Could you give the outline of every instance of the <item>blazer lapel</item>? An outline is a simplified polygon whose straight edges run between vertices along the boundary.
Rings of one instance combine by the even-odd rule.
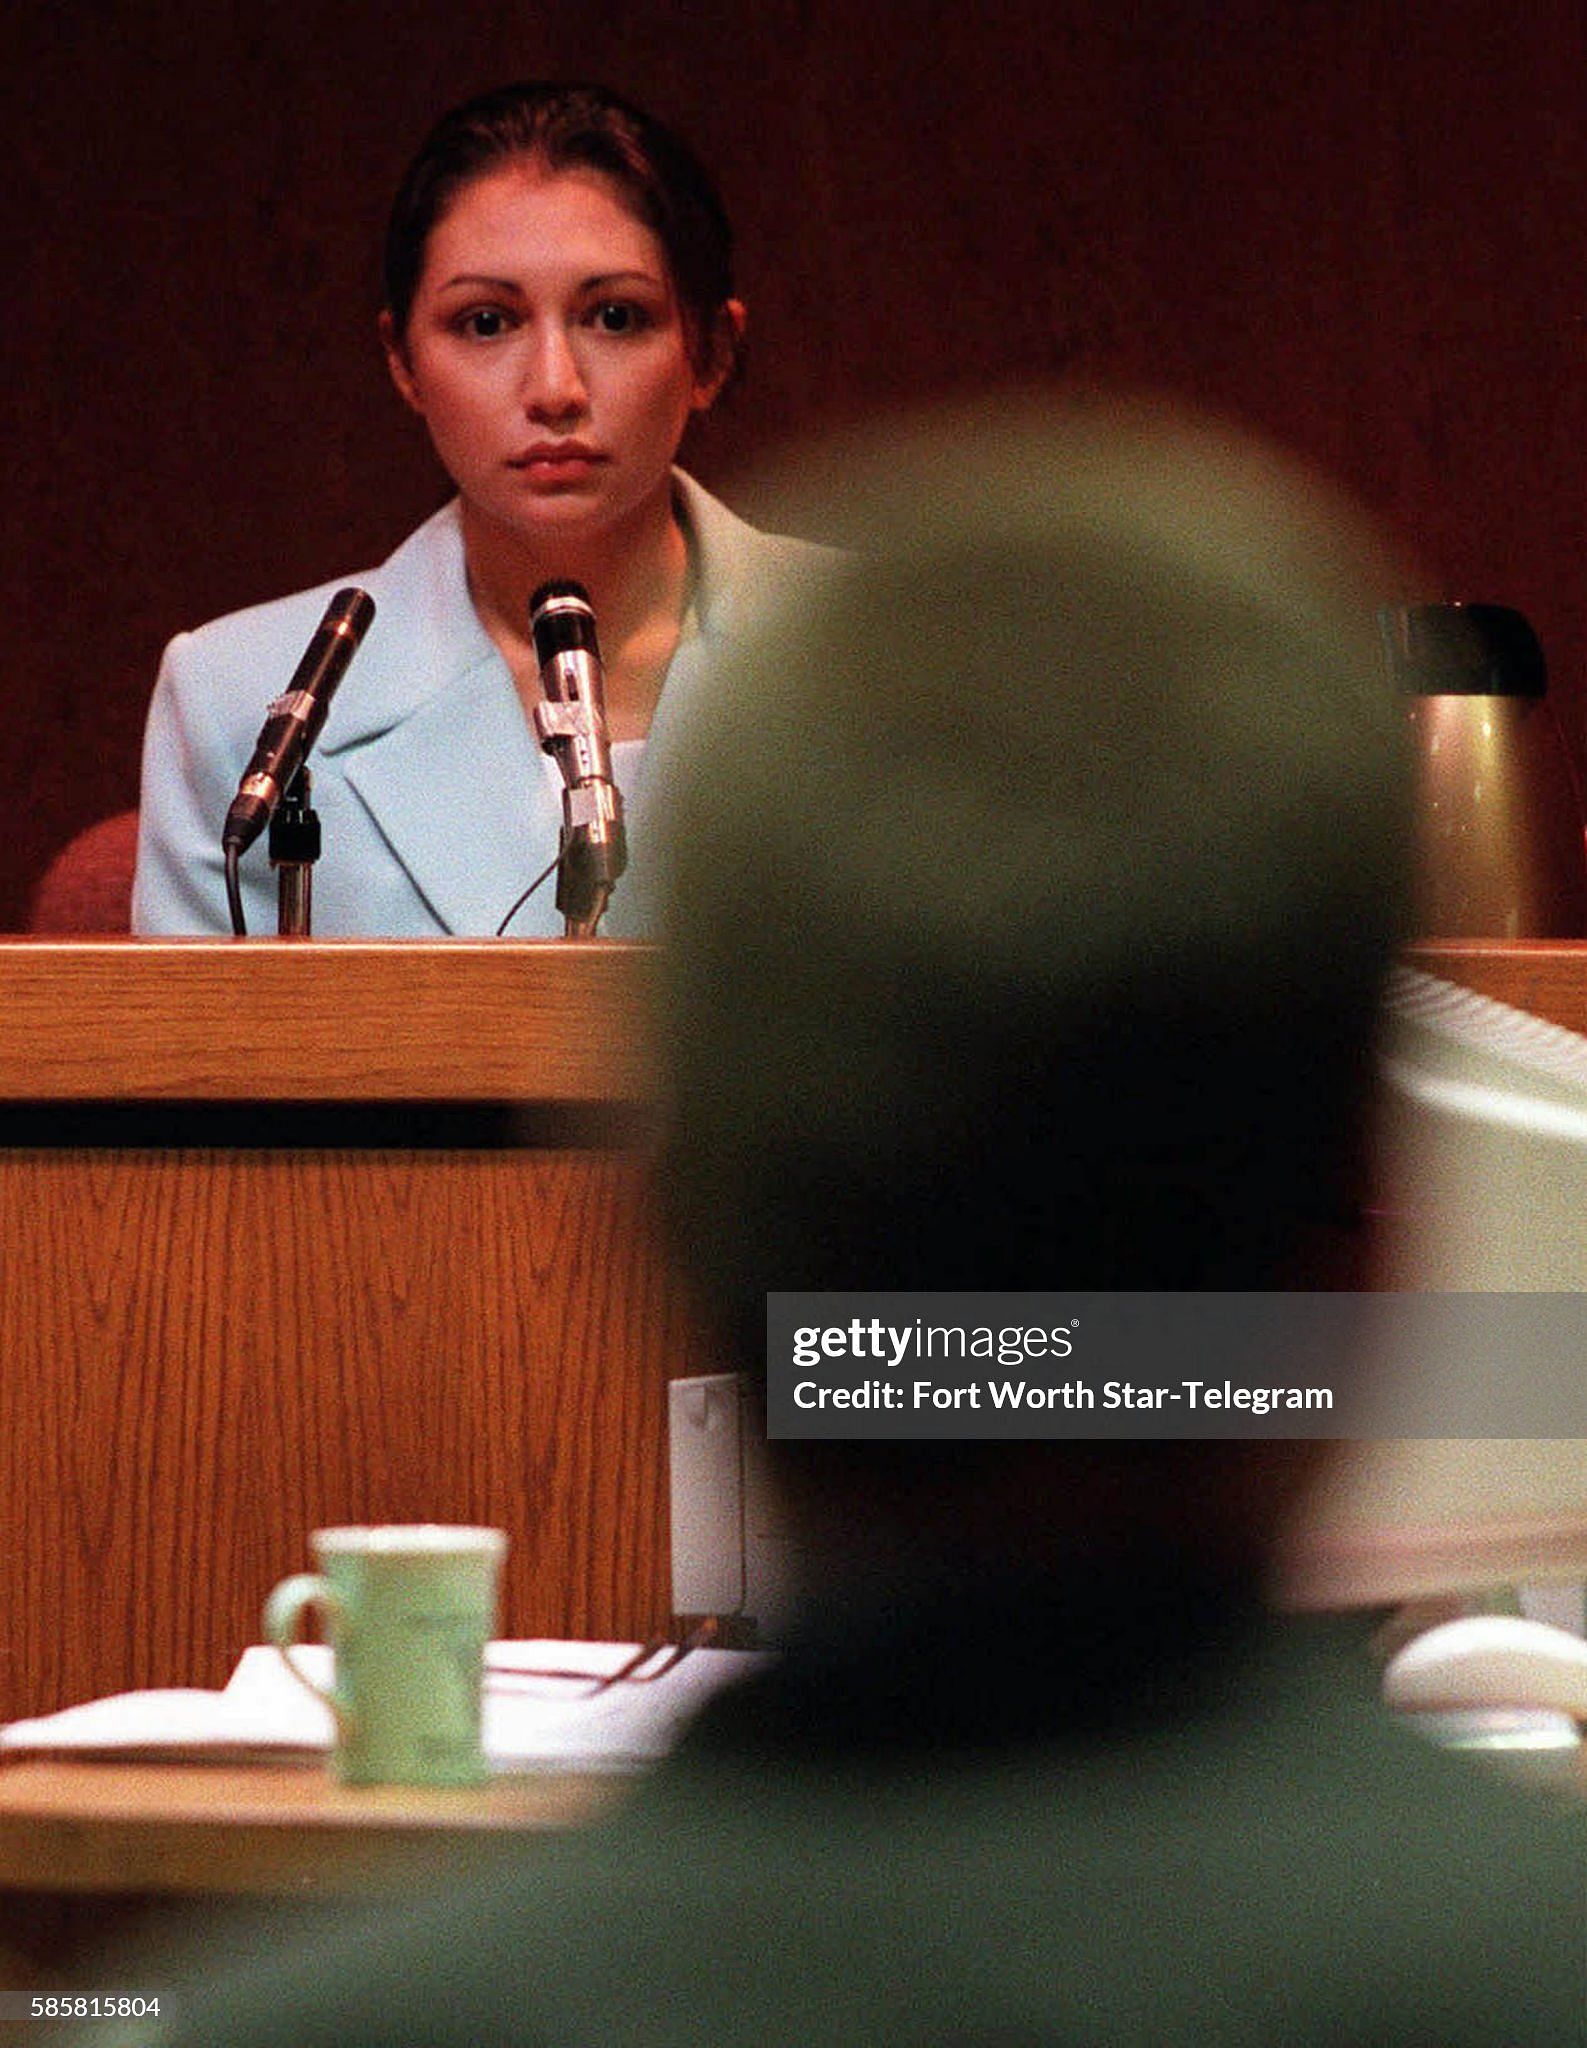
[[[377,615],[321,740],[320,754],[339,772],[436,918],[453,935],[491,933],[523,889],[556,853],[561,803],[552,767],[538,749],[506,665],[480,622],[468,594],[460,525],[455,500],[423,525],[368,579]],[[512,923],[515,936],[558,930],[550,882]]]
[[[556,852],[561,806],[503,663],[484,663],[454,681],[390,731],[342,754],[340,765],[350,787],[444,928],[455,935],[492,933],[519,894]],[[516,935],[531,936],[543,921],[527,906],[511,927]],[[555,889],[547,882],[542,893],[549,906]]]

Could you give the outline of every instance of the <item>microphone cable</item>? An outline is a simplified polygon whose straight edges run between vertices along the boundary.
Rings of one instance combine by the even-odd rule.
[[[527,887],[514,902],[497,928],[494,936],[501,937],[505,935],[507,927],[532,894],[562,866],[563,854],[560,850],[551,862]]]
[[[248,936],[241,892],[240,871],[241,846],[234,840],[229,840],[224,844],[225,883],[228,906],[234,937]]]

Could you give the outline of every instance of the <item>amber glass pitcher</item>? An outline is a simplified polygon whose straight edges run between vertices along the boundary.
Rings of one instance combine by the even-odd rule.
[[[1407,692],[1419,774],[1417,928],[1427,938],[1587,937],[1587,831],[1578,779],[1547,689],[1546,663],[1538,638],[1521,612],[1498,605],[1442,603],[1387,608],[1378,615],[1391,670]]]

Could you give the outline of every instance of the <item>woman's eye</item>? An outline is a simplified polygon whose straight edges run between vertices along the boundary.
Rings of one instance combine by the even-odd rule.
[[[510,324],[508,315],[501,309],[494,307],[478,307],[466,311],[455,324],[458,330],[470,338],[482,340],[494,339],[506,333]]]
[[[602,302],[594,309],[593,323],[601,333],[615,335],[638,332],[646,323],[646,316],[640,307],[628,302]]]

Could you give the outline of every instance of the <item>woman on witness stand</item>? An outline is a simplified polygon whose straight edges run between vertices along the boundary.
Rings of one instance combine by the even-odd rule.
[[[601,930],[627,936],[647,930],[646,798],[657,766],[741,625],[752,595],[820,558],[822,550],[750,529],[674,464],[687,424],[717,400],[738,364],[746,316],[733,290],[730,229],[712,184],[686,147],[650,117],[601,88],[530,83],[486,94],[442,117],[409,169],[394,202],[386,243],[380,332],[394,386],[424,424],[458,494],[377,568],[221,619],[169,644],[156,687],[145,739],[134,930],[155,935],[229,931],[221,829],[258,735],[271,686],[283,689],[336,587],[355,582],[375,599],[375,619],[339,690],[313,757],[313,799],[326,844],[315,878],[315,933],[407,937],[495,932],[526,885],[555,859],[562,816],[561,772],[536,741],[531,713],[543,694],[529,627],[531,593],[549,579],[574,579],[587,590],[599,625],[614,776],[625,806],[631,862]],[[242,891],[250,931],[275,930],[275,888],[262,841],[243,858]],[[562,931],[549,883],[512,917],[514,936]]]

